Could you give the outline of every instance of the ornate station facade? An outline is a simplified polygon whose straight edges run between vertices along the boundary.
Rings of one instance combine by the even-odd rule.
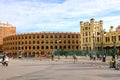
[[[110,26],[110,28],[109,32],[105,32],[105,30],[103,28],[103,22],[102,20],[98,21],[93,20],[95,19],[90,19],[90,21],[86,22],[80,21],[80,26],[81,30],[80,28],[81,40],[80,38],[81,42],[81,50],[87,50],[92,53],[94,52],[97,53],[97,52],[109,54],[110,55],[119,53],[120,55],[120,26],[117,27],[115,32],[113,29],[113,26]]]
[[[119,54],[120,56],[120,26],[118,26],[114,32],[113,27],[114,26],[110,26],[110,28],[109,32],[106,33],[104,40],[104,47],[107,53],[112,54]]]

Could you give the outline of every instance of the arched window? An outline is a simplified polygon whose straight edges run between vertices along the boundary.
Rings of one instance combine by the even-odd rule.
[[[39,44],[39,41],[37,41],[37,44]]]
[[[29,46],[29,49],[31,49],[31,46]]]
[[[37,49],[39,49],[39,46],[37,46]]]
[[[29,41],[29,44],[31,44],[31,41]]]
[[[35,49],[35,46],[33,46],[33,49]]]

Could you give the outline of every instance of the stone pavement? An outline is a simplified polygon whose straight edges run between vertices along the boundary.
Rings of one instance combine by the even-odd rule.
[[[6,78],[9,78],[15,76],[20,76],[21,75],[30,73],[39,70],[37,69],[41,70],[45,69],[50,66],[52,66],[48,64],[50,63],[46,63],[42,64],[44,62],[40,63],[40,61],[34,60],[24,60],[14,59],[10,59],[9,66],[7,67],[5,67],[0,64],[0,71],[1,69],[0,74],[0,80],[6,80]]]
[[[69,80],[79,80],[77,79],[86,80],[114,80],[112,79],[118,80],[120,75],[120,71],[119,70],[117,71],[109,68],[109,61],[108,61],[104,63],[98,60],[94,61],[90,61],[87,57],[87,59],[83,59],[79,58],[77,62],[74,65],[74,62],[72,58],[68,58],[68,59],[63,58],[59,60],[57,59],[54,60],[56,61],[51,61],[51,59],[43,59],[40,61],[41,60],[29,59],[22,59],[24,60],[18,59],[10,59],[9,66],[7,67],[3,67],[5,66],[0,65],[0,80]]]

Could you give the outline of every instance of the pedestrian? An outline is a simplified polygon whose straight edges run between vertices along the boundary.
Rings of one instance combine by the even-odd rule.
[[[99,60],[103,59],[102,58],[102,55],[100,53]]]
[[[100,54],[97,54],[97,60],[99,60],[100,56]]]
[[[106,62],[106,55],[104,53],[103,58],[103,60],[101,61]]]
[[[96,60],[96,56],[97,55],[93,54],[93,60]]]
[[[54,61],[54,55],[53,54],[51,55],[52,61]]]
[[[4,54],[2,59],[2,63],[4,67],[5,65],[8,66],[8,60],[9,62],[7,55]]]
[[[91,52],[90,54],[90,60],[92,60],[92,57],[93,59]]]
[[[77,59],[76,55],[73,55],[74,63],[78,60]]]
[[[110,62],[110,68],[115,68],[116,66],[115,67],[116,62],[115,58],[112,58]]]
[[[3,63],[5,60],[5,56],[7,55],[4,54],[2,59]]]

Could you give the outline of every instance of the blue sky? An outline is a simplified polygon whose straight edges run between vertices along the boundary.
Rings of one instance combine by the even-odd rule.
[[[17,30],[17,33],[21,33],[36,32],[43,32],[41,31],[48,32],[79,32],[80,30],[79,22],[82,21],[86,22],[90,20],[92,18],[94,18],[96,21],[103,20],[104,24],[104,29],[108,32],[111,25],[115,27],[116,28],[119,24],[120,26],[120,0],[0,0],[0,20],[4,22],[6,22],[6,21],[15,26],[16,26]]]

